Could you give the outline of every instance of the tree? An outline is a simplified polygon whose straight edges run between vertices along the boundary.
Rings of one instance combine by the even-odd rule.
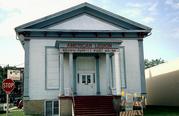
[[[145,65],[145,69],[155,66],[166,62],[164,60],[160,58],[161,59],[154,59],[150,60],[146,59],[144,61]]]
[[[9,69],[13,69],[17,67],[13,66],[10,66],[8,65],[4,67],[0,66],[0,87],[2,85],[2,81],[7,78],[7,70]],[[5,91],[4,93],[1,87],[0,88],[0,103],[3,97],[4,99],[5,97]]]

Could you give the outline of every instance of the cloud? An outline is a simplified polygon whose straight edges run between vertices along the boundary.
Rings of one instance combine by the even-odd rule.
[[[148,24],[155,21],[155,18],[153,17],[147,17],[149,16],[145,17],[141,20],[145,23]]]
[[[37,0],[0,0],[0,44],[1,42],[0,49],[1,56],[0,61],[0,66],[1,64],[8,65],[6,64],[14,65],[22,63],[24,60],[24,49],[23,51],[21,44],[20,46],[20,42],[15,39],[15,33],[14,28],[25,23],[27,23],[34,20],[60,11],[76,5],[87,1],[85,0]]]
[[[170,20],[171,23],[179,23],[179,16],[176,16],[171,19]]]
[[[155,3],[152,3],[148,5],[148,9],[147,9],[150,13],[152,15],[158,15],[158,7],[159,3],[157,2],[153,2]]]
[[[179,1],[175,0],[166,0],[165,3],[165,4],[170,6],[175,9],[179,9]]]
[[[29,22],[42,17],[55,13],[68,8],[84,2],[86,2],[86,0],[45,0],[41,1],[35,0],[1,0],[0,7],[0,39],[3,38],[15,38],[15,35],[14,28],[25,23]]]
[[[173,29],[172,28],[171,36],[174,38],[179,40],[179,28],[177,27]]]
[[[136,8],[142,8],[143,6],[143,4],[141,3],[129,3],[131,2],[127,3],[127,5],[125,6]]]
[[[10,18],[16,15],[20,14],[20,11],[16,9],[7,10],[5,9],[0,8],[0,23],[8,18]]]
[[[145,24],[149,24],[153,23],[156,19],[158,15],[158,4],[160,3],[156,2],[153,3],[151,2],[134,3],[130,2],[126,4],[126,9],[125,9],[121,12],[125,15],[123,16],[127,16],[127,18],[133,19],[133,20],[141,22]]]

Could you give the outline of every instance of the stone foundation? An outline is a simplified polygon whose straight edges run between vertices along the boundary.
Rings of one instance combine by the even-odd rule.
[[[60,102],[59,100],[60,105],[59,109],[60,107],[60,115],[63,116],[72,116],[72,102],[71,97],[61,97],[59,98]]]
[[[44,114],[44,100],[24,100],[24,104],[23,102],[24,107],[24,111],[25,115],[30,115],[31,116],[31,115],[35,116],[33,115],[38,116],[43,116]]]
[[[121,101],[121,96],[113,96],[113,106],[116,112],[119,113],[121,109],[120,105]]]

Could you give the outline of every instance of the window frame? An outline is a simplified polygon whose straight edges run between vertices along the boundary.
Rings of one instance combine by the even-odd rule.
[[[47,116],[47,102],[51,102],[51,106],[52,110],[51,109],[52,113],[51,111],[51,116],[58,115],[59,115],[59,101],[57,100],[45,100],[44,103],[44,116]],[[56,101],[58,104],[58,109],[57,107],[58,111],[58,114],[54,114],[55,110],[54,112],[55,105],[54,107],[55,103]]]

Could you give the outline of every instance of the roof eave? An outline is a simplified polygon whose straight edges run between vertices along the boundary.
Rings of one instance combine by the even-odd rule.
[[[103,33],[108,32],[119,32],[121,33],[126,32],[130,32],[128,33],[133,32],[143,32],[150,33],[151,31],[151,29],[143,30],[71,30],[57,29],[16,29],[17,34],[18,33],[25,32],[74,32],[72,33],[79,32],[105,32]]]

